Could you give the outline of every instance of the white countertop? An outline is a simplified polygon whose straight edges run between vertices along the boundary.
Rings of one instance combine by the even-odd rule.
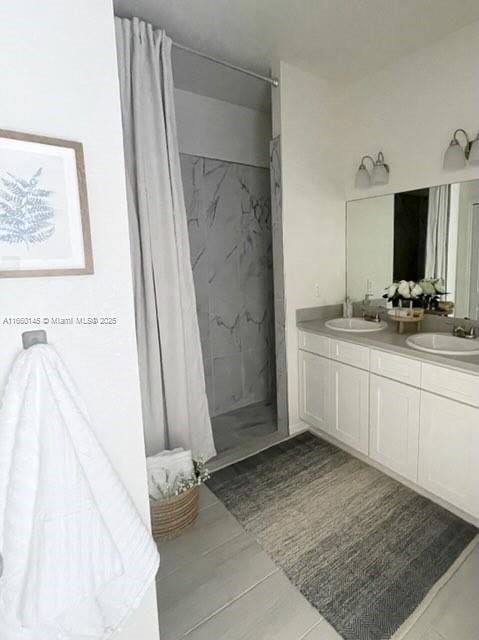
[[[325,323],[329,318],[296,322],[298,329],[309,332],[327,336],[336,340],[349,342],[401,355],[424,362],[441,365],[458,371],[479,375],[479,355],[471,356],[443,356],[416,350],[406,344],[406,338],[413,334],[399,334],[395,324],[388,323],[388,328],[381,331],[366,333],[338,331],[326,327]]]

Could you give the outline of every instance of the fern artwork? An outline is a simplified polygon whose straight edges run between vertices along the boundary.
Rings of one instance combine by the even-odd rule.
[[[85,275],[93,273],[93,264],[84,155],[81,142],[49,137],[30,133],[0,129],[0,278]]]
[[[31,177],[27,178],[7,173],[0,177],[0,242],[4,242],[12,245],[22,243],[26,245],[31,245],[45,242],[52,236],[55,230],[55,211],[51,204],[52,191],[41,187],[42,168],[40,167]]]

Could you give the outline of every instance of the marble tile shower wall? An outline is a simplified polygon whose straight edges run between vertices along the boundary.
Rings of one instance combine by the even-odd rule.
[[[213,416],[256,402],[273,400],[275,390],[274,305],[273,292],[272,237],[270,206],[270,175],[267,169],[218,161],[181,154],[181,164],[199,322],[210,412]]]

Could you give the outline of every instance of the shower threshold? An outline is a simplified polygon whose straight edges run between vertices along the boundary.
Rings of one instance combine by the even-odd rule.
[[[277,427],[275,406],[271,403],[259,402],[216,416],[212,418],[213,435],[217,452],[217,456],[208,462],[209,470],[215,470],[233,463],[258,452],[286,438],[286,434],[278,431]]]

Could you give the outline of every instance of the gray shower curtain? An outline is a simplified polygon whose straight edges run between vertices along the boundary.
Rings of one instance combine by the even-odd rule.
[[[144,425],[147,454],[151,455],[165,448],[182,447],[192,450],[194,457],[206,460],[215,455],[211,424],[208,409],[188,236],[187,223],[181,178],[176,128],[171,60],[171,40],[161,31],[142,21],[115,18],[122,110],[132,262],[134,278],[136,324],[142,392]]]
[[[426,255],[425,278],[441,278],[447,287],[448,251],[450,210],[451,190],[450,185],[441,185],[429,189],[429,198],[426,245]]]

